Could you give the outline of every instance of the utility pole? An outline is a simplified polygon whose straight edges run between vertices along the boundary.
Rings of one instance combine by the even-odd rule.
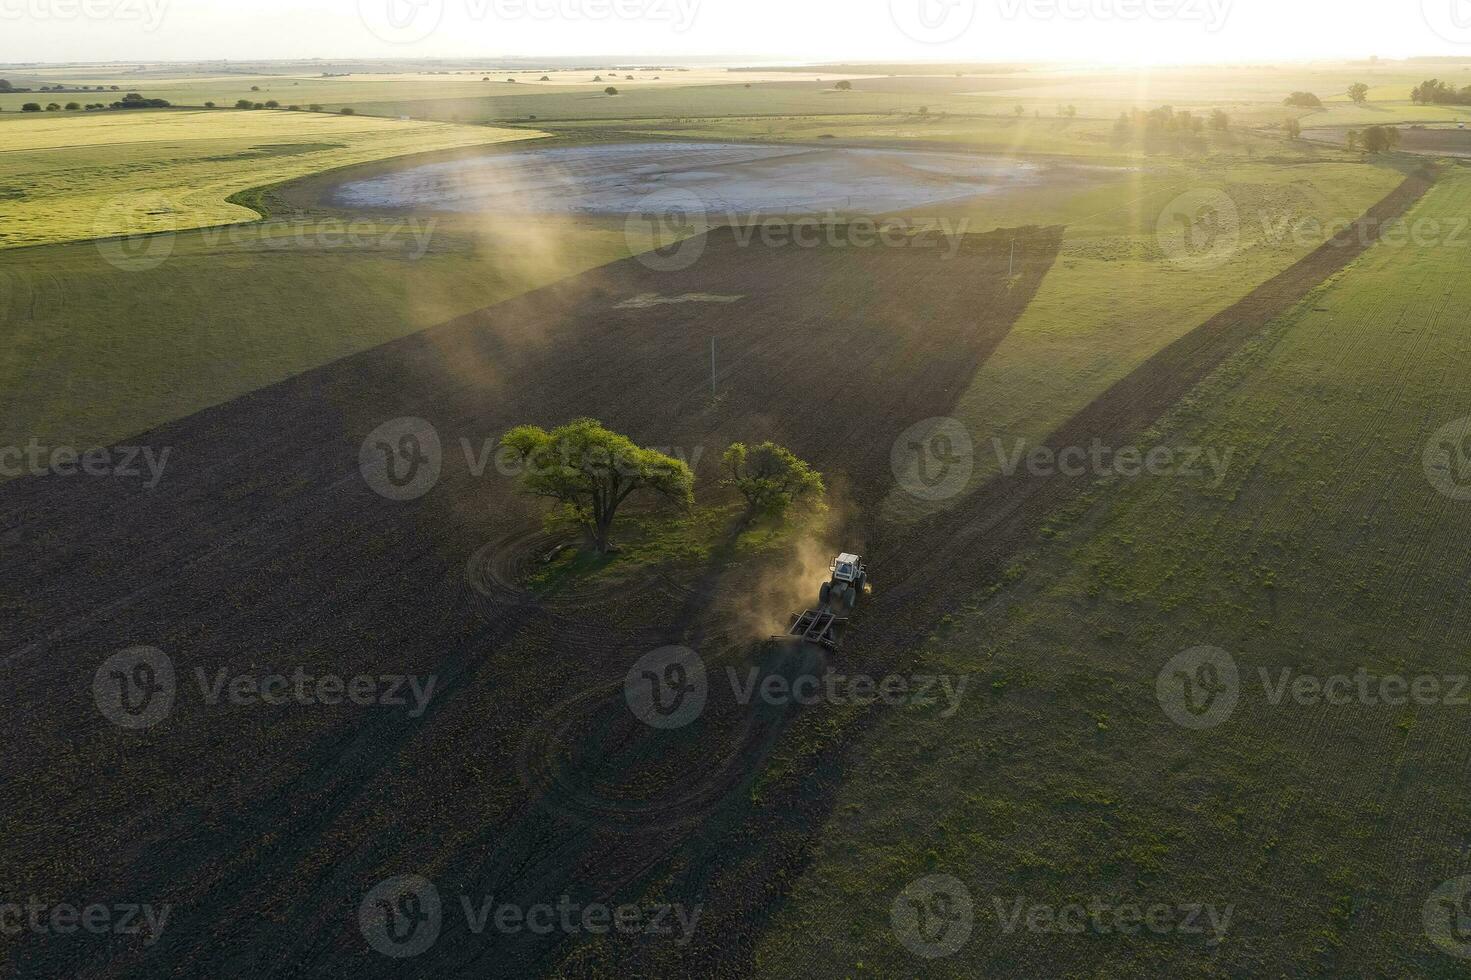
[[[713,401],[716,397],[716,337],[712,334],[711,343],[711,397]]]
[[[1015,242],[1014,238],[1011,242],[1008,278],[1014,276],[1015,246]]]

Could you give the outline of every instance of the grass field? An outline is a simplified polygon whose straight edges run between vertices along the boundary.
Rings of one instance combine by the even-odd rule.
[[[308,369],[627,255],[623,231],[547,222],[535,228],[492,223],[456,226],[452,221],[362,222],[351,225],[306,219],[232,234],[189,231],[172,237],[165,260],[152,269],[117,268],[93,245],[50,246],[0,255],[0,311],[7,325],[7,346],[0,358],[0,388],[6,392],[0,441],[18,445],[35,435],[52,444],[104,445]]]
[[[1421,910],[1432,888],[1471,867],[1463,707],[1273,702],[1259,672],[1468,674],[1471,615],[1461,598],[1471,510],[1425,461],[1467,409],[1471,168],[1408,153],[1368,155],[1280,132],[1289,115],[1312,127],[1454,123],[1466,110],[1409,105],[1409,87],[1431,76],[1461,80],[1471,63],[1448,61],[1100,71],[1033,66],[831,66],[759,71],[366,65],[135,66],[101,65],[0,72],[18,84],[115,85],[182,104],[268,98],[358,111],[13,112],[21,101],[92,101],[86,94],[0,94],[0,448],[155,443],[175,452],[165,483],[23,477],[0,484],[0,622],[17,697],[13,888],[177,900],[180,924],[167,944],[111,950],[28,936],[0,936],[0,961],[58,975],[342,972],[388,976],[403,965],[366,950],[354,916],[367,883],[406,869],[527,904],[553,895],[704,903],[706,925],[687,949],[584,937],[446,935],[416,968],[440,974],[502,969],[577,975],[1048,976],[1458,975],[1426,939]],[[931,184],[934,203],[887,217],[960,229],[954,253],[858,246],[841,236],[813,247],[711,231],[692,264],[663,269],[621,214],[489,214],[338,207],[334,187],[459,154],[639,141],[632,180],[585,162],[546,164],[548,173],[610,188],[780,182],[776,163],[681,154],[677,141],[781,142],[824,201],[828,146],[865,156],[881,178]],[[649,506],[629,514],[620,555],[555,552],[540,509],[472,453],[522,421],[549,425],[587,415],[692,461],[700,506],[677,516]],[[100,651],[155,643],[185,666],[434,674],[445,686],[429,713],[233,710],[194,699],[153,732],[121,732],[96,713],[91,686]],[[805,672],[924,672],[968,679],[957,710],[766,707],[718,698],[688,730],[653,730],[628,711],[626,675],[641,655],[672,642],[789,681]],[[792,525],[743,527],[717,461],[729,442],[772,437],[828,474],[828,506]],[[1057,934],[1007,924],[1014,907],[1095,902],[1226,911],[1221,935]],[[1199,476],[1006,473],[1009,449],[1122,436],[1208,461]],[[834,548],[869,555],[873,584],[836,653],[767,643],[815,593]],[[427,418],[443,443],[443,471],[424,498],[393,501],[364,481],[364,439],[390,417]],[[954,875],[974,899],[973,936],[946,959],[915,958],[895,925],[895,900],[927,875]],[[1239,669],[1239,705],[1214,728],[1176,724],[1157,694],[1175,655],[1204,646],[1225,650]],[[942,500],[921,499],[896,462],[913,424],[949,417],[973,442],[964,483]],[[1231,129],[1150,141],[1114,135],[1119,112],[1163,106],[1231,112]],[[959,177],[914,154],[866,153],[872,147],[996,155],[1000,176]],[[1356,248],[1334,231],[1414,202],[1401,235]],[[1324,110],[1281,105],[1295,88],[1319,93]],[[1351,105],[1346,86],[1363,80],[1372,103]]]
[[[46,114],[36,118],[10,117],[0,124],[0,248],[188,228],[257,219],[257,212],[226,200],[237,192],[336,167],[406,154],[532,138],[538,133],[310,113],[216,111],[134,111],[98,115]]]
[[[1331,223],[1350,221],[1402,181],[1399,172],[1374,166],[1329,162],[1291,167],[1237,162],[1225,167],[1183,167],[1139,174],[1124,186],[1086,191],[1070,199],[1029,202],[1040,222],[1068,227],[1058,265],[1002,347],[979,371],[957,406],[957,414],[988,446],[992,440],[1037,444],[1059,424],[1156,351],[1321,244]],[[1213,268],[1184,267],[1159,250],[1158,221],[1173,199],[1203,190],[1224,192],[1236,204],[1241,235],[1229,257]],[[995,476],[1000,465],[995,452],[983,452],[976,458],[973,486]],[[1013,225],[1017,212],[1007,209],[984,217],[1002,226]],[[897,489],[892,504],[912,507],[913,500]],[[1101,294],[1113,297],[1106,305],[1096,301]],[[1281,234],[1284,220],[1295,232]]]
[[[799,884],[759,957],[767,975],[793,975],[838,962],[854,974],[890,974],[914,963],[889,929],[890,904],[909,881],[946,872],[965,882],[976,900],[976,933],[961,954],[938,964],[940,976],[990,971],[1044,973],[1217,975],[1261,972],[1449,975],[1449,961],[1424,940],[1420,909],[1436,884],[1460,872],[1470,810],[1458,787],[1467,760],[1457,708],[1270,704],[1257,672],[1446,674],[1467,670],[1468,619],[1458,582],[1471,511],[1432,489],[1421,457],[1434,432],[1466,412],[1452,379],[1471,367],[1471,346],[1454,324],[1471,297],[1463,275],[1467,247],[1380,245],[1216,373],[1154,434],[1157,441],[1233,452],[1228,475],[1219,487],[1170,477],[1108,483],[1028,561],[1025,577],[940,632],[922,658],[930,669],[972,673],[981,693],[949,722],[918,712],[893,716],[872,736],[819,838],[817,863]],[[1039,935],[1002,929],[994,901],[1009,909],[1016,898],[1232,904],[1235,918],[1227,938]],[[1241,707],[1218,728],[1195,732],[1173,724],[1155,698],[1155,676],[1176,653],[1204,644],[1226,649],[1240,662]],[[1461,172],[1434,190],[1410,218],[1452,220],[1471,208],[1471,178]]]
[[[6,77],[14,84],[38,89],[43,85],[105,86],[107,92],[47,93],[0,93],[0,112],[17,111],[24,102],[112,102],[128,91],[137,91],[151,98],[163,98],[180,106],[201,106],[208,101],[227,107],[244,98],[259,103],[273,98],[285,105],[318,103],[335,107],[386,102],[411,104],[426,101],[498,102],[526,97],[527,91],[538,97],[560,94],[597,95],[609,84],[632,90],[725,86],[735,89],[745,85],[772,82],[790,83],[805,78],[825,77],[830,84],[841,78],[858,78],[862,75],[776,72],[732,72],[716,69],[613,68],[563,69],[491,68],[440,73],[396,71],[357,71],[335,77],[324,77],[319,73],[179,73],[163,71],[87,71],[39,76],[7,71]],[[514,109],[507,108],[501,115],[516,116]]]

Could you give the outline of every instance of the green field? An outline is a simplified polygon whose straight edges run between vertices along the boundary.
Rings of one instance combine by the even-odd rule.
[[[1096,190],[1035,210],[1039,222],[1065,224],[1068,230],[1058,264],[1005,342],[979,372],[959,403],[957,415],[983,440],[1037,442],[1149,356],[1321,244],[1330,222],[1351,220],[1395,187],[1403,177],[1393,170],[1352,163],[1324,162],[1287,168],[1271,164],[1183,167],[1164,173],[1143,173],[1127,184],[1122,202],[1118,188]],[[1203,189],[1225,192],[1239,207],[1240,238],[1230,256],[1214,268],[1183,267],[1159,251],[1157,218],[1176,196]],[[978,459],[971,485],[978,486],[998,473],[996,454],[984,452]],[[1277,230],[1286,216],[1305,234],[1281,234]],[[1000,227],[1015,223],[1016,211],[992,216]],[[907,496],[896,491],[893,504],[903,507]]]
[[[1471,616],[1461,598],[1471,506],[1437,491],[1424,459],[1445,426],[1469,415],[1460,368],[1470,368],[1471,168],[1441,160],[1436,184],[1407,220],[1432,236],[1379,242],[1211,371],[1139,442],[1208,452],[1226,465],[1215,477],[1098,477],[987,579],[956,578],[949,615],[926,625],[903,668],[970,677],[958,713],[906,710],[805,719],[739,797],[760,811],[797,774],[836,775],[836,797],[800,866],[758,882],[770,919],[756,924],[756,968],[765,976],[1457,976],[1425,939],[1421,908],[1434,886],[1461,872],[1471,840],[1462,708],[1272,703],[1258,673],[1471,673]],[[970,491],[1003,471],[998,445],[1036,445],[1166,347],[1293,265],[1431,161],[1406,153],[1368,155],[1282,134],[1289,116],[1306,127],[1453,124],[1471,109],[1410,105],[1409,88],[1431,76],[1471,82],[1460,60],[1109,71],[1049,68],[829,66],[788,73],[642,68],[629,70],[443,67],[438,75],[384,64],[329,78],[312,65],[63,67],[0,72],[19,85],[107,85],[110,94],[0,93],[0,408],[0,446],[105,446],[318,367],[637,252],[621,218],[342,211],[328,192],[347,175],[383,174],[448,151],[495,152],[504,144],[698,140],[936,149],[1004,156],[1049,169],[1043,183],[916,209],[906,216],[963,222],[964,232],[1062,233],[1057,258],[1000,344],[946,399],[975,442]],[[712,504],[668,524],[638,523],[624,555],[592,566],[576,551],[545,562],[530,584],[544,592],[641,564],[766,554],[789,538],[763,527],[722,553],[730,512]],[[1002,906],[1093,901],[1231,909],[1224,937],[1038,933],[1006,926]],[[918,959],[897,939],[892,907],[911,882],[939,873],[960,879],[975,899],[974,936],[948,959]],[[1171,658],[1203,645],[1227,651],[1241,670],[1241,705],[1216,728],[1192,729],[1173,722],[1155,692]],[[111,86],[188,106],[247,98],[355,109],[358,114],[226,109],[17,113],[21,102],[112,99]],[[1225,248],[1203,264],[1167,245],[1177,202],[1195,196],[1231,211]],[[1119,113],[1162,106],[1230,112],[1232,127],[1191,138],[1118,136]],[[977,498],[926,504],[895,486],[874,523],[903,537],[910,521]],[[1286,109],[1281,99],[1296,88],[1319,93],[1323,110]],[[1369,105],[1353,106],[1345,92],[1355,80],[1371,84]],[[460,824],[464,848],[481,828]]]
[[[190,228],[256,219],[257,212],[227,200],[235,193],[342,166],[413,153],[535,138],[539,133],[312,113],[274,112],[137,110],[99,114],[49,113],[34,117],[10,116],[0,123],[0,248]]]
[[[110,254],[89,243],[21,249],[0,256],[0,311],[9,341],[0,357],[0,389],[6,393],[0,443],[18,445],[35,436],[51,444],[104,445],[349,354],[371,347],[627,255],[623,231],[549,222],[536,227],[490,223],[460,226],[450,221],[359,222],[302,218],[254,230],[186,232],[170,237],[159,265],[142,269],[109,263]]]
[[[1471,345],[1458,325],[1471,296],[1462,245],[1380,245],[1214,374],[1154,435],[1157,442],[1232,451],[1229,474],[1219,487],[1177,477],[1109,483],[1026,562],[1025,576],[931,639],[919,660],[929,669],[974,674],[975,697],[949,721],[919,710],[889,717],[870,738],[841,792],[817,856],[762,950],[767,975],[798,975],[835,962],[854,975],[902,973],[916,962],[892,937],[889,905],[909,881],[933,873],[954,874],[972,890],[977,906],[975,935],[960,955],[928,965],[944,976],[1018,971],[1036,975],[1177,975],[1304,974],[1446,975],[1450,962],[1424,942],[1420,910],[1429,891],[1456,871],[1471,809],[1462,790],[1464,708],[1270,704],[1257,671],[1447,673],[1467,671],[1468,616],[1460,599],[1464,542],[1471,539],[1471,510],[1431,488],[1421,457],[1434,432],[1467,412],[1454,379],[1471,366]],[[1002,930],[992,904],[1030,895],[1038,899],[1234,904],[1234,924],[1220,945],[1184,938],[1042,935]],[[1226,649],[1240,664],[1243,697],[1235,715],[1217,728],[1199,732],[1174,725],[1155,698],[1155,676],[1174,655],[1202,644]],[[1410,218],[1451,220],[1471,210],[1471,176],[1462,173],[1440,184]]]

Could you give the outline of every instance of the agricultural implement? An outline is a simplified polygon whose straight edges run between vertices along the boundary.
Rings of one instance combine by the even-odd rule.
[[[792,624],[787,635],[820,645],[831,651],[836,651],[841,630],[849,621],[845,618],[840,618],[826,610],[809,610],[802,613],[792,615]]]
[[[850,620],[840,613],[853,610],[867,583],[867,569],[860,556],[844,553],[830,562],[830,579],[821,586],[818,607],[792,615],[789,630],[781,639],[795,638],[802,641],[819,645],[830,651],[837,649],[841,633]]]

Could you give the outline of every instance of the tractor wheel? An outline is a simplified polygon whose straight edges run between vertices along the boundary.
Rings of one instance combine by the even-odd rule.
[[[866,571],[859,574],[855,584],[855,590],[859,592],[865,591],[866,583]]]
[[[829,582],[822,585],[820,592],[820,605],[826,607],[831,599],[832,589],[832,584]]]
[[[855,608],[857,599],[857,592],[855,588],[846,592],[843,598],[846,606],[849,610],[853,610]]]

